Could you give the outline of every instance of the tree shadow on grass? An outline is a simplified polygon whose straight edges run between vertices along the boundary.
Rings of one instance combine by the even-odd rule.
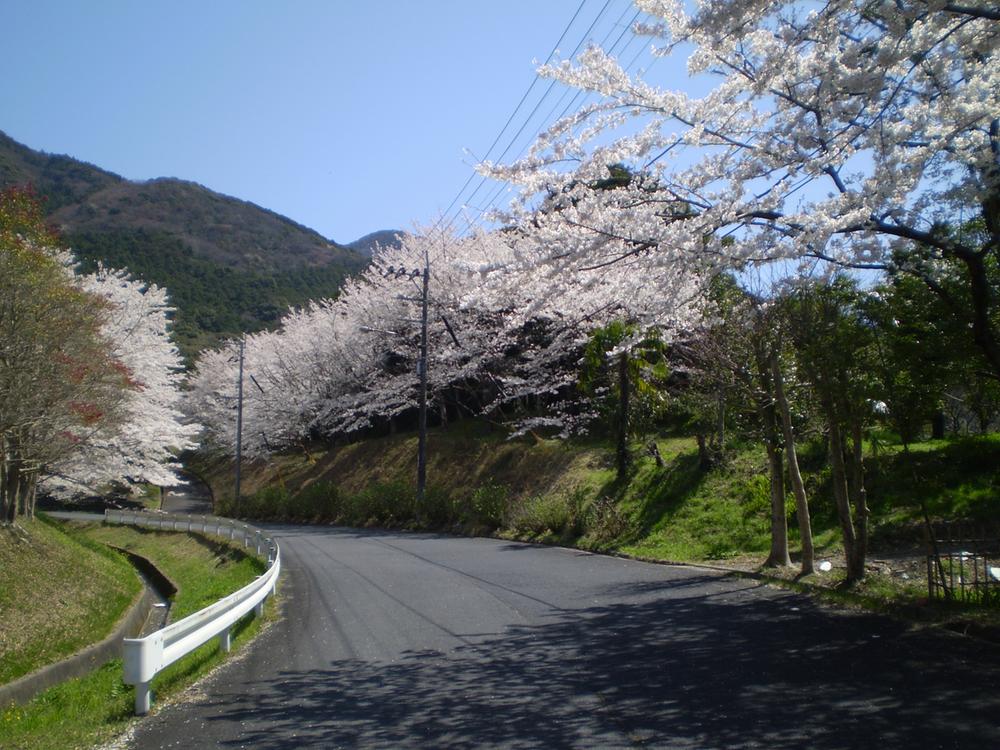
[[[760,596],[755,586],[691,588],[667,600],[661,589],[677,587],[675,580],[625,590],[632,602],[553,614],[546,624],[513,627],[502,635],[447,651],[410,651],[391,661],[341,660],[309,671],[282,671],[276,681],[253,683],[247,692],[225,691],[211,701],[209,721],[240,725],[240,739],[221,743],[224,747],[364,747],[535,748],[590,747],[886,749],[1000,747],[1000,652],[985,645],[922,631],[908,631],[905,625],[872,615],[832,614],[798,595]]]
[[[633,517],[634,521],[628,534],[621,541],[631,543],[647,536],[657,524],[662,523],[663,518],[683,506],[688,499],[698,491],[706,475],[695,452],[676,454],[663,468],[645,467],[629,476],[625,481],[611,480],[598,490],[598,496],[611,497],[620,503],[627,494],[638,499]]]

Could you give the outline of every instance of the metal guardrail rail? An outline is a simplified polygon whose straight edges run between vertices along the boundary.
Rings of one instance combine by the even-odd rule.
[[[231,645],[231,627],[252,609],[258,616],[262,615],[265,598],[273,593],[280,570],[280,550],[276,542],[258,529],[236,521],[216,517],[109,510],[105,514],[105,522],[178,531],[196,531],[235,540],[241,539],[245,547],[254,546],[258,555],[267,554],[267,571],[242,589],[175,623],[169,625],[143,638],[123,640],[124,682],[135,686],[135,714],[140,715],[148,713],[151,703],[150,683],[157,673],[218,635],[222,651],[229,652]]]

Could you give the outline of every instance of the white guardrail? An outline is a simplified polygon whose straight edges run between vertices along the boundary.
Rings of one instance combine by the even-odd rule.
[[[140,716],[149,712],[151,701],[150,682],[157,673],[214,637],[219,635],[222,651],[229,652],[231,645],[230,628],[252,609],[260,617],[267,596],[273,593],[280,570],[280,551],[276,542],[258,529],[236,521],[208,516],[197,516],[114,510],[105,512],[105,522],[177,531],[195,531],[241,541],[245,547],[255,547],[258,555],[267,554],[267,571],[242,589],[179,621],[171,624],[143,638],[123,639],[124,683],[135,686],[135,713]]]

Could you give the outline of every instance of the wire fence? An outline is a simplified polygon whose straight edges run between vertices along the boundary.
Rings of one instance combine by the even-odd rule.
[[[982,524],[975,524],[963,522],[932,524],[927,534],[927,562],[928,594],[930,598],[993,606],[1000,605],[1000,529]]]

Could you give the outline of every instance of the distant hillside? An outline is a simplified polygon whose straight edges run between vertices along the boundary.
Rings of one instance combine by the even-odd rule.
[[[90,164],[73,159],[67,156],[51,155],[31,150],[0,132],[0,186],[32,184],[38,192],[46,197],[46,207],[49,212],[53,212],[64,206],[74,204],[95,193],[123,182],[122,178]]]
[[[372,257],[376,249],[380,247],[398,247],[400,244],[400,237],[408,233],[398,230],[380,230],[366,235],[346,245],[346,247],[353,249],[369,258]]]
[[[0,133],[0,186],[31,185],[44,200],[47,214],[87,268],[100,261],[115,267],[126,267],[139,277],[167,288],[178,311],[174,325],[179,345],[189,358],[199,349],[245,330],[258,330],[274,322],[289,305],[299,305],[312,298],[335,295],[345,277],[363,268],[371,255],[329,241],[316,232],[257,205],[219,194],[197,184],[167,177],[136,183],[71,157],[45,154],[31,149]]]

